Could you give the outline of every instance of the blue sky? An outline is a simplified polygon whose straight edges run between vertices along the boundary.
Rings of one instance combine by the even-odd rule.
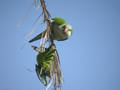
[[[47,7],[53,18],[54,17],[60,17],[64,18],[67,22],[73,26],[74,30],[74,34],[70,39],[63,42],[55,42],[59,52],[64,78],[64,82],[61,90],[120,90],[120,1],[118,0],[46,0]],[[23,25],[19,28],[17,28],[17,24],[20,22],[30,6],[34,0],[0,0],[0,42],[1,40],[0,47],[0,90],[44,90],[44,86],[40,83],[34,70],[36,62],[36,53],[32,50],[31,45],[37,45],[37,43],[27,44],[22,50],[21,48],[24,44],[26,42],[25,35],[30,32],[36,19],[39,15],[39,12],[32,8]],[[33,36],[34,36],[40,32],[40,26],[39,29],[37,28]],[[27,69],[33,70],[33,72],[29,72]]]

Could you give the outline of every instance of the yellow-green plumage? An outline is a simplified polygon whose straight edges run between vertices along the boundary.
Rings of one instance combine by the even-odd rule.
[[[66,24],[68,23],[64,20],[64,19],[57,17],[53,19],[55,21],[51,22],[59,25]]]
[[[49,77],[50,79],[50,69],[51,65],[50,67],[51,63],[55,62],[54,61],[54,57],[55,51],[56,50],[54,47],[54,49],[51,47],[47,49],[46,48],[45,52],[40,53],[37,55],[37,59],[36,72],[38,76],[38,77],[42,83],[46,86],[48,83],[47,79],[45,78]]]

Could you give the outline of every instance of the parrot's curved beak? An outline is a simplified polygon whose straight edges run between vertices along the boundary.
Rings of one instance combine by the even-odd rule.
[[[66,29],[64,30],[65,34],[68,30]]]

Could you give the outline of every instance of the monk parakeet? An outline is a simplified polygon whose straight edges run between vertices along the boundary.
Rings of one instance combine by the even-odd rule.
[[[51,24],[50,28],[52,33],[52,37],[54,39],[52,40],[63,41],[69,38],[73,33],[73,29],[71,25],[67,24],[67,23],[64,19],[56,17],[57,18],[55,18],[51,20]],[[37,40],[41,39],[41,37],[44,37],[46,33],[46,30],[44,31],[38,35],[34,38],[29,41],[30,43]]]
[[[37,56],[37,62],[36,67],[35,65],[37,75],[40,81],[46,86],[48,83],[48,81],[47,76],[50,80],[51,75],[50,77],[51,73],[50,71],[51,67],[51,66],[54,61],[54,55],[56,50],[57,49],[53,47],[55,46],[51,45],[49,48],[45,48],[45,49],[38,48],[34,46],[31,47],[38,52],[39,52]]]

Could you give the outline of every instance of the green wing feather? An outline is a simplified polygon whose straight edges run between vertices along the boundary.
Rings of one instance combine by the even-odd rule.
[[[37,59],[36,70],[37,75],[40,81],[46,86],[48,83],[47,79],[45,78],[49,77],[50,79],[50,66],[51,64],[54,60],[54,56],[56,49],[57,48],[52,48],[51,46],[45,50],[45,52],[40,53],[37,55]]]

